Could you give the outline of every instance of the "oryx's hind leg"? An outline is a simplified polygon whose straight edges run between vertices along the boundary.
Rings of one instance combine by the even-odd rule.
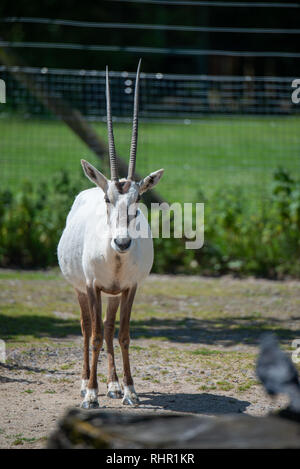
[[[131,313],[132,306],[136,291],[136,286],[129,289],[122,293],[120,315],[120,320],[119,341],[122,353],[124,373],[123,384],[124,382],[124,395],[122,403],[125,405],[130,405],[135,406],[140,403],[139,399],[135,391],[133,381],[131,374],[129,356],[129,348],[130,340],[129,325]]]
[[[115,297],[109,297],[108,300],[106,315],[104,322],[104,336],[107,347],[108,367],[107,392],[107,396],[114,399],[122,397],[122,391],[119,383],[115,365],[114,354],[113,342],[115,326],[115,320],[117,311],[120,301],[120,295]]]
[[[83,362],[82,376],[81,391],[81,396],[84,397],[86,393],[87,386],[90,375],[89,358],[89,346],[91,334],[91,320],[88,302],[88,298],[86,294],[76,290],[81,311],[81,327],[83,338],[84,345]]]

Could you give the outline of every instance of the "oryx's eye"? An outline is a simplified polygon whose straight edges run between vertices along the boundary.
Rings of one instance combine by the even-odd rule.
[[[106,203],[110,203],[110,201],[107,195],[105,195],[104,199]]]

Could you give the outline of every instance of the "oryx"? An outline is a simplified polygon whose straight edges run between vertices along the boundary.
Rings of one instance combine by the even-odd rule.
[[[97,362],[104,338],[107,345],[108,366],[107,395],[113,398],[122,397],[122,391],[118,381],[114,358],[113,341],[116,313],[120,302],[120,318],[119,341],[122,353],[124,371],[123,388],[123,404],[136,405],[139,400],[134,388],[129,361],[129,325],[132,306],[138,284],[144,280],[150,272],[153,261],[153,244],[148,222],[138,207],[138,202],[142,194],[156,185],[162,176],[164,170],[160,169],[138,182],[134,181],[138,128],[139,81],[140,65],[139,61],[135,85],[133,125],[128,174],[127,179],[119,179],[112,122],[108,71],[106,67],[106,96],[109,151],[111,179],[107,179],[103,174],[85,160],[81,161],[84,173],[96,186],[78,194],[68,215],[65,227],[58,246],[58,261],[63,274],[76,290],[81,310],[81,325],[84,343],[84,357],[81,392],[83,397],[82,408],[98,408]],[[135,227],[137,217],[146,236],[138,237],[132,235],[130,227]],[[104,323],[102,323],[101,295],[108,295],[108,304]],[[92,349],[91,368],[89,362],[89,348],[90,340]]]

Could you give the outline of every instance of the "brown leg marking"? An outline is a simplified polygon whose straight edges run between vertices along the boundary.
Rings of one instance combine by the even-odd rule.
[[[115,320],[117,311],[120,301],[120,296],[115,297],[109,297],[108,302],[105,320],[104,321],[104,336],[106,343],[107,347],[108,367],[108,377],[107,381],[108,389],[108,396],[112,398],[119,398],[122,396],[120,387],[118,383],[118,377],[116,371],[114,356],[113,340],[114,336],[115,324]]]
[[[119,341],[122,353],[124,373],[124,379],[123,377],[124,387],[124,394],[123,403],[126,404],[135,405],[139,403],[138,398],[134,390],[133,384],[133,380],[131,374],[129,356],[129,346],[130,342],[129,325],[131,313],[132,306],[134,299],[136,291],[136,286],[122,293],[121,304],[120,316],[120,320]]]
[[[103,332],[101,312],[101,291],[92,287],[87,287],[87,295],[89,308],[90,312],[91,322],[91,336],[92,356],[92,360],[87,392],[85,399],[82,404],[83,407],[88,408],[93,408],[99,406],[97,398],[96,391],[98,389],[97,380],[97,364],[99,356],[100,351],[103,343]],[[94,390],[91,393],[90,390]]]
[[[84,355],[82,375],[82,380],[88,380],[90,376],[89,359],[89,345],[91,334],[91,320],[88,302],[87,294],[80,292],[76,290],[81,311],[81,326],[84,344]]]

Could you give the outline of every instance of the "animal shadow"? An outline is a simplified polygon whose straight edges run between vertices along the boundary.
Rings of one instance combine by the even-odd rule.
[[[250,404],[250,402],[241,400],[231,397],[221,395],[205,393],[190,394],[186,393],[181,393],[167,394],[156,392],[151,393],[141,393],[140,397],[143,405],[149,409],[154,407],[158,409],[170,410],[170,411],[190,413],[215,415],[218,414],[243,413]]]

